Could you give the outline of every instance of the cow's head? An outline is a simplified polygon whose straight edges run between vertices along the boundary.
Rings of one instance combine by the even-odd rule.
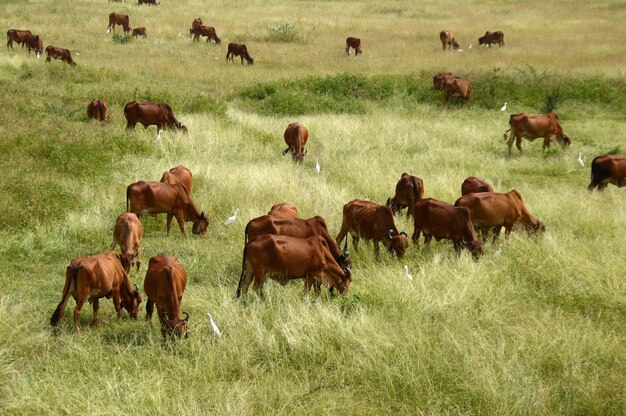
[[[346,266],[341,268],[344,274],[341,278],[341,282],[337,287],[339,293],[343,295],[347,293],[352,279],[351,275],[351,271],[349,267]]]
[[[564,134],[562,137],[561,141],[561,145],[564,149],[568,148],[571,144],[571,140],[568,136]]]
[[[460,45],[455,39],[452,44],[452,48],[456,50],[460,48]]]
[[[391,209],[393,214],[395,214],[400,211],[401,207],[399,203],[397,201],[395,197],[392,198],[390,197],[389,196],[386,202],[386,206],[389,206]]]
[[[183,134],[183,135],[187,136],[188,135],[188,131],[187,127],[183,125],[179,122],[177,122],[176,126],[178,130],[181,130]]]
[[[389,251],[395,253],[399,259],[401,258],[408,247],[409,243],[407,233],[403,231],[399,233],[390,228],[387,235],[388,240],[386,246]]]
[[[298,152],[292,150],[292,157],[294,161],[298,163],[302,163],[303,160],[305,155],[307,154],[307,150],[302,151]]]
[[[352,267],[352,261],[349,253],[345,247],[343,253],[339,256],[338,261],[339,265],[342,267]]]
[[[545,224],[541,221],[538,220],[537,219],[535,223],[531,223],[527,231],[537,234],[545,232],[546,226],[545,228]]]
[[[142,298],[140,292],[135,284],[135,289],[131,293],[126,295],[122,297],[122,306],[127,310],[129,314],[133,319],[137,318],[139,311],[139,306],[142,302]]]
[[[468,243],[465,244],[466,247],[470,252],[475,260],[478,260],[479,258],[483,253],[483,249],[482,244],[481,242],[477,240],[473,240]]]
[[[179,338],[184,335],[186,339],[188,336],[187,324],[189,319],[189,313],[183,312],[186,318],[182,319],[161,319],[162,327],[162,332],[164,337],[168,335],[171,336],[173,335]],[[165,316],[167,314],[164,312]]]
[[[479,38],[478,41],[479,42],[479,46],[483,44],[486,44],[487,43],[486,40],[487,35],[484,36]]]
[[[208,218],[206,217],[204,212],[202,212],[200,216],[196,218],[193,222],[192,233],[204,237],[207,235],[208,231]]]

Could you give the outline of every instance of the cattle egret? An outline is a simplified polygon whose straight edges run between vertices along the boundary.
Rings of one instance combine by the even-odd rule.
[[[501,255],[502,251],[502,244],[499,244],[497,249],[494,254],[494,257],[499,257]]]
[[[163,129],[158,129],[157,140],[160,139],[161,134],[162,130]]]
[[[501,107],[500,111],[504,112],[505,110],[506,112],[507,103],[506,101],[502,107]]]
[[[315,168],[318,175],[320,174],[320,166],[318,158],[316,158],[316,164]]]
[[[408,270],[408,266],[406,264],[404,267],[405,273],[405,278],[406,276],[407,280],[412,281],[413,279],[412,275],[410,274]]]
[[[582,167],[584,167],[584,161],[583,161],[581,156],[582,156],[580,152],[577,160],[578,162],[578,164]]]
[[[225,222],[224,225],[229,225],[231,224],[235,221],[240,210],[239,208],[236,208],[233,215],[228,218]]]
[[[110,33],[111,28],[110,27],[108,28],[107,29],[106,33]]]
[[[471,49],[472,48],[472,44],[470,44],[468,49]]]
[[[221,331],[220,330],[214,321],[211,314],[209,313],[207,313],[207,317],[209,321],[214,335],[218,337],[222,336],[221,335]]]

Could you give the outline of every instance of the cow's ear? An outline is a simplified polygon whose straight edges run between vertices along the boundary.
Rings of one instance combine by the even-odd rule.
[[[205,213],[202,211],[200,217],[202,219],[206,219]]]

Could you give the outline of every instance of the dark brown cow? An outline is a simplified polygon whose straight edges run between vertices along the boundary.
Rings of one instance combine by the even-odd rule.
[[[182,234],[185,235],[185,221],[193,221],[192,233],[205,237],[208,232],[208,220],[204,213],[197,208],[182,185],[174,185],[158,182],[149,182],[139,181],[128,186],[126,194],[127,202],[127,211],[135,213],[140,217],[144,213],[154,214],[167,213],[167,234],[170,234],[172,218],[176,218]]]
[[[16,43],[21,45],[23,49],[25,43],[28,36],[32,35],[32,31],[28,30],[11,29],[7,31],[7,50],[10,46],[12,50],[14,50],[13,46],[13,42],[17,42]]]
[[[490,184],[483,179],[475,177],[469,177],[464,180],[461,188],[461,192],[462,196],[471,193],[494,192],[494,191]]]
[[[158,5],[161,3],[159,3],[155,0],[138,0],[138,4],[140,5],[143,4],[154,5]]]
[[[455,203],[455,207],[465,207],[470,211],[470,215],[472,222],[476,228],[480,229],[485,237],[491,228],[493,228],[494,234],[493,242],[495,242],[502,228],[505,227],[505,238],[509,238],[508,237],[515,224],[521,223],[527,232],[541,232],[545,231],[545,225],[536,219],[530,214],[525,206],[520,193],[516,189],[506,193],[473,193],[460,197]]]
[[[186,318],[181,320],[180,315],[180,308],[182,297],[186,287],[187,279],[187,273],[185,269],[175,256],[173,256],[162,253],[151,258],[149,262],[148,268],[144,282],[144,291],[147,297],[146,311],[148,320],[151,320],[155,303],[157,309],[157,313],[160,321],[163,340],[172,335],[179,337],[186,333],[189,314],[185,312]]]
[[[484,36],[483,36],[478,39],[479,45],[487,44],[490,48],[491,44],[497,44],[501,47],[504,46],[504,39],[503,41],[504,36],[503,32],[499,31],[492,32],[486,31]]]
[[[626,186],[626,156],[617,156],[604,155],[594,158],[591,167],[591,181],[587,189],[592,192],[595,187],[600,191],[604,191],[608,184],[611,183],[619,187]]]
[[[346,267],[341,267],[334,259],[324,238],[319,235],[304,239],[294,237],[265,234],[245,245],[243,256],[242,271],[237,290],[237,298],[246,293],[250,284],[254,278],[254,289],[263,300],[263,285],[267,276],[284,286],[292,279],[305,279],[304,291],[306,295],[313,284],[319,281],[331,290],[337,288],[341,294],[346,293],[352,280],[350,269]]]
[[[523,113],[519,114],[512,114],[509,119],[510,129],[506,130],[504,134],[504,140],[507,141],[509,153],[511,155],[512,144],[514,140],[519,151],[522,152],[522,137],[532,142],[536,139],[542,137],[544,138],[543,146],[543,150],[548,149],[553,139],[564,148],[570,147],[571,141],[569,137],[563,133],[558,115],[554,113],[542,114],[530,114]],[[511,132],[510,138],[507,138],[507,132]]]
[[[444,30],[440,32],[440,40],[442,44],[443,50],[444,51],[447,49],[451,50],[454,49],[459,49],[460,45],[459,44],[455,39],[454,36],[451,31],[445,30]]]
[[[430,198],[426,198],[419,201],[415,204],[413,212],[414,224],[414,231],[412,239],[417,246],[421,232],[424,234],[425,243],[428,247],[433,236],[438,241],[444,239],[448,239],[452,240],[454,248],[458,254],[464,248],[468,249],[476,260],[482,253],[482,243],[478,241],[474,227],[472,223],[469,210],[463,207],[456,207],[442,201]]]
[[[39,35],[28,35],[25,41],[26,46],[30,56],[30,50],[34,50],[38,58],[42,55],[44,50],[43,47],[43,41],[41,36]]]
[[[164,172],[160,181],[160,182],[174,185],[179,184],[183,186],[186,191],[190,194],[192,189],[192,174],[190,170],[184,166],[180,165],[173,168],[166,172]]]
[[[53,46],[47,46],[45,50],[47,58],[46,57],[46,62],[51,62],[51,58],[58,59],[64,61],[71,66],[76,66],[76,64],[72,59],[70,51],[67,49],[62,48]]]
[[[400,180],[396,183],[395,194],[393,198],[389,197],[385,205],[391,207],[393,213],[399,213],[402,209],[407,208],[407,217],[412,214],[414,204],[424,196],[424,189],[423,180],[420,178],[409,174],[405,172],[401,176]]]
[[[136,259],[137,270],[139,270],[141,263],[141,241],[143,234],[143,226],[135,213],[126,212],[118,215],[113,233],[113,238],[110,250],[114,250],[116,245],[120,245],[121,254],[132,259],[132,264],[134,264]]]
[[[291,151],[293,160],[301,164],[306,153],[304,146],[306,145],[308,138],[308,129],[301,123],[296,122],[288,125],[288,126],[284,133],[284,140],[288,147],[281,153],[284,155]]]
[[[408,246],[408,235],[404,232],[398,232],[394,222],[392,211],[390,207],[365,200],[356,199],[343,206],[343,217],[341,229],[336,239],[337,243],[340,244],[349,232],[352,236],[355,251],[358,250],[358,243],[361,238],[368,240],[373,240],[376,255],[379,255],[379,244],[381,240],[389,252],[394,252],[399,258],[402,257]],[[347,248],[347,242],[345,248]]]
[[[87,114],[89,119],[94,118],[100,121],[109,121],[109,115],[107,103],[103,100],[95,98],[87,105]]]
[[[274,205],[273,205],[267,215],[269,215],[280,218],[299,218],[297,208],[293,205],[286,203],[279,203]]]
[[[460,101],[461,97],[467,101],[471,100],[471,85],[468,79],[456,78],[446,79],[444,86],[444,102],[447,106],[449,100],[453,95],[457,95]]]
[[[111,31],[112,28],[115,33],[115,26],[118,25],[122,26],[125,34],[131,31],[129,23],[129,16],[121,13],[113,12],[109,14],[109,24],[107,28],[107,34]]]
[[[139,304],[141,303],[141,296],[138,290],[132,288],[126,269],[129,264],[122,264],[124,258],[119,254],[112,251],[108,251],[101,254],[73,259],[66,270],[66,278],[61,301],[52,315],[50,322],[55,328],[59,323],[70,295],[75,299],[74,320],[77,330],[80,331],[80,313],[85,301],[93,304],[93,325],[98,325],[99,321],[97,315],[99,307],[99,299],[104,297],[113,299],[114,307],[120,320],[122,316],[121,308],[125,308],[133,319],[137,317]]]
[[[132,31],[131,36],[135,37],[142,36],[145,38],[147,38],[146,28],[144,27],[140,27],[136,28],[133,28]]]
[[[361,38],[349,37],[346,40],[346,47],[345,51],[347,55],[350,53],[350,48],[354,49],[355,53],[355,57],[362,53],[361,46]]]
[[[127,124],[126,129],[134,129],[137,123],[141,124],[146,128],[150,125],[156,125],[159,135],[161,130],[166,129],[181,130],[185,136],[188,132],[187,127],[183,125],[176,119],[170,106],[163,103],[158,104],[147,101],[139,101],[135,100],[126,104],[124,108],[124,114],[127,120]]]
[[[221,44],[221,39],[217,35],[214,27],[200,25],[190,29],[190,34],[193,34],[193,41],[199,41],[199,36],[203,36],[207,38],[206,40],[207,44],[211,39],[217,44]]]
[[[227,63],[229,60],[234,63],[234,56],[240,56],[241,60],[242,66],[244,58],[250,66],[255,62],[248,52],[245,44],[229,43],[227,52],[226,57]]]
[[[445,85],[447,81],[447,80],[455,78],[454,74],[450,72],[440,72],[433,77],[434,89],[438,91],[442,91],[445,89]]]

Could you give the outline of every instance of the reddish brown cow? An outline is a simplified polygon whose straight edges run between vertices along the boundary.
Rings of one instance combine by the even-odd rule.
[[[506,193],[473,193],[465,195],[455,201],[455,207],[466,207],[469,211],[472,222],[476,228],[480,229],[485,237],[491,228],[493,228],[494,234],[493,242],[495,242],[502,228],[505,227],[505,238],[509,238],[508,237],[515,224],[521,223],[527,232],[541,232],[545,231],[545,225],[536,219],[530,214],[525,206],[520,193],[516,189]]]
[[[399,213],[402,209],[407,208],[407,217],[411,215],[415,202],[423,198],[424,192],[423,179],[411,175],[406,172],[402,174],[400,179],[397,183],[394,197],[387,200],[386,205],[391,207],[393,213]]]
[[[438,91],[442,91],[445,89],[445,85],[447,81],[447,80],[455,78],[454,74],[450,72],[440,72],[434,76],[433,81],[434,85],[434,89]]]
[[[32,31],[28,30],[11,29],[7,31],[7,50],[10,46],[12,50],[14,50],[13,46],[13,42],[17,42],[16,43],[21,45],[23,49],[25,43],[28,36],[32,35]]]
[[[306,145],[308,138],[308,129],[301,123],[296,122],[288,125],[288,126],[284,133],[284,140],[288,147],[281,153],[284,155],[291,151],[293,160],[301,164],[306,153],[304,146]]]
[[[361,238],[368,240],[373,240],[376,255],[378,256],[379,252],[379,243],[382,242],[389,252],[394,252],[399,258],[402,257],[408,246],[408,235],[404,232],[398,232],[394,222],[392,211],[390,207],[382,205],[369,201],[356,199],[343,206],[343,217],[341,229],[336,239],[337,243],[340,244],[349,232],[352,236],[355,251],[358,250],[358,243]],[[344,248],[347,248],[347,242]]]
[[[128,212],[118,215],[114,229],[112,244],[109,250],[114,250],[116,244],[120,246],[121,254],[128,258],[132,259],[131,264],[134,264],[136,259],[137,270],[139,270],[141,263],[141,241],[143,234],[143,227],[136,214]]]
[[[250,66],[255,62],[248,52],[245,44],[229,43],[227,52],[226,57],[227,63],[229,60],[234,63],[234,56],[240,56],[241,60],[242,66],[244,58]]]
[[[176,119],[170,106],[163,103],[158,104],[147,101],[139,101],[135,100],[126,104],[124,108],[124,114],[127,120],[127,124],[126,129],[134,129],[137,123],[141,124],[146,128],[150,125],[156,125],[159,135],[161,130],[166,129],[181,130],[186,136],[188,133],[187,127],[183,125]]]
[[[346,40],[346,47],[345,51],[347,55],[350,53],[350,48],[354,49],[355,53],[355,57],[362,53],[361,46],[361,38],[349,37]]]
[[[39,35],[28,35],[25,41],[26,46],[30,56],[30,51],[32,50],[36,51],[35,52],[38,59],[43,52],[44,51],[43,46],[43,41],[41,36]]]
[[[135,37],[142,36],[145,38],[147,38],[146,28],[144,27],[133,28],[132,31],[131,36]]]
[[[190,34],[193,35],[193,41],[199,41],[199,36],[203,36],[207,38],[206,40],[207,44],[211,39],[217,44],[221,44],[221,39],[217,35],[214,27],[199,25],[201,26],[192,27],[190,30]]]
[[[452,240],[454,248],[458,254],[464,248],[468,249],[476,260],[482,253],[482,243],[478,240],[470,217],[470,213],[468,209],[463,207],[455,207],[445,202],[429,198],[420,200],[416,203],[413,211],[414,225],[414,231],[412,239],[417,246],[421,232],[424,234],[425,243],[428,247],[433,236],[438,241],[444,239],[448,239]]]
[[[440,32],[440,40],[442,44],[443,50],[444,51],[448,48],[449,50],[456,49],[454,50],[459,49],[460,45],[458,43],[455,39],[454,36],[451,31],[445,30],[444,30]]]
[[[115,26],[118,25],[122,26],[125,34],[131,31],[129,23],[129,16],[121,13],[113,12],[109,14],[109,24],[107,28],[107,34],[111,31],[112,28],[115,33]]]
[[[101,254],[73,259],[66,270],[66,278],[61,301],[52,315],[50,322],[55,328],[59,323],[70,295],[75,299],[74,320],[77,330],[80,331],[80,313],[85,301],[93,304],[93,325],[98,325],[99,321],[97,315],[99,307],[99,298],[113,298],[114,307],[120,320],[122,316],[121,308],[125,308],[133,319],[137,317],[139,304],[141,303],[141,296],[136,288],[132,288],[126,269],[127,263],[122,264],[124,259],[121,255],[112,251],[108,251]]]
[[[175,256],[173,256],[162,253],[151,258],[149,262],[148,268],[144,282],[144,292],[148,298],[146,306],[147,319],[151,320],[155,303],[157,309],[157,313],[160,321],[163,340],[172,335],[179,337],[184,334],[187,335],[187,325],[189,317],[189,313],[183,312],[186,316],[184,320],[180,318],[180,308],[182,297],[186,287],[187,279],[187,273],[185,269]]]
[[[444,88],[444,102],[447,106],[449,100],[453,95],[457,95],[459,99],[463,98],[468,102],[471,98],[471,85],[469,80],[460,78],[450,78],[445,81]]]
[[[484,180],[476,177],[469,177],[464,180],[461,188],[461,192],[462,196],[470,193],[493,192],[494,191],[490,184]]]
[[[503,37],[504,37],[503,32],[499,31],[492,32],[486,31],[484,36],[478,38],[479,46],[485,44],[490,47],[492,43],[493,44],[497,44],[501,47],[504,46],[504,42]]]
[[[149,182],[139,181],[128,186],[126,194],[127,202],[127,211],[135,213],[140,217],[144,213],[154,214],[167,213],[167,234],[170,234],[172,218],[176,218],[182,234],[185,235],[185,221],[193,221],[192,233],[201,236],[207,236],[208,220],[204,213],[197,208],[182,185],[174,185],[158,182]]]
[[[608,184],[611,183],[619,187],[626,186],[626,156],[617,156],[604,155],[594,158],[591,167],[591,181],[587,189],[592,192],[595,187],[600,191],[604,191]]]
[[[570,138],[564,134],[557,114],[553,113],[543,114],[530,114],[522,113],[520,114],[512,114],[509,119],[510,129],[506,130],[504,134],[504,140],[507,141],[510,156],[511,154],[512,145],[514,140],[519,151],[522,152],[522,137],[532,142],[536,139],[542,137],[544,138],[543,146],[543,150],[549,149],[552,139],[561,144],[562,148],[567,148],[571,143]],[[507,138],[507,132],[511,132],[510,138]]]
[[[58,59],[64,61],[71,66],[76,66],[76,64],[72,59],[70,51],[66,49],[58,47],[53,46],[49,46],[45,48],[47,59],[46,57],[46,62],[51,62],[51,58]]]
[[[304,293],[307,294],[313,284],[319,281],[331,290],[337,288],[341,294],[346,293],[351,282],[351,273],[348,267],[341,267],[334,259],[324,238],[318,235],[305,239],[293,237],[265,234],[245,245],[243,256],[242,271],[237,290],[237,297],[246,293],[250,284],[254,278],[254,289],[263,300],[263,285],[267,276],[284,286],[292,279],[305,279]]]
[[[87,105],[87,114],[89,119],[94,118],[100,121],[109,121],[109,115],[107,103],[103,100],[95,98]]]
[[[272,206],[270,210],[267,215],[270,215],[275,217],[284,218],[299,218],[297,208],[293,205],[286,203],[280,203]]]
[[[173,168],[166,172],[164,172],[160,181],[160,182],[174,185],[178,184],[182,185],[185,190],[190,194],[192,189],[192,174],[190,170],[182,165]]]

